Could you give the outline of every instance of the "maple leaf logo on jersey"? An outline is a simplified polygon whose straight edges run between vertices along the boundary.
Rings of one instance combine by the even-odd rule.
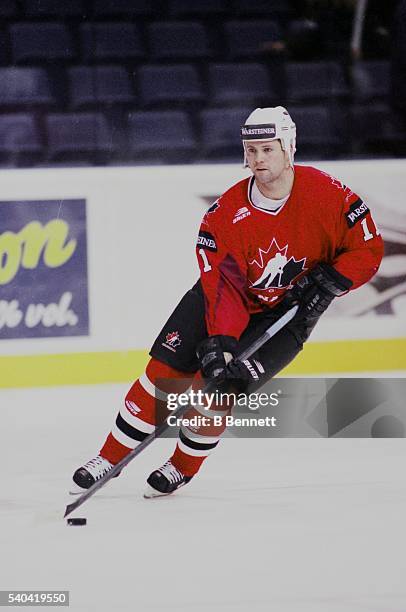
[[[214,213],[219,207],[220,206],[219,201],[220,198],[218,198],[208,209],[205,214],[203,218],[202,223],[207,225],[209,224],[208,219],[208,217],[209,215]]]
[[[306,257],[297,261],[293,256],[288,257],[288,243],[281,249],[274,238],[267,250],[259,249],[259,258],[249,262],[249,264],[258,266],[262,271],[259,277],[252,283],[251,287],[256,289],[263,290],[271,288],[276,289],[284,288],[290,286],[292,282],[305,268]]]
[[[218,198],[209,208],[206,213],[206,214],[210,214],[214,213],[217,208],[219,207],[219,203]]]
[[[166,343],[173,348],[175,348],[181,344],[181,341],[180,336],[178,331],[174,332],[172,332],[166,335]]]

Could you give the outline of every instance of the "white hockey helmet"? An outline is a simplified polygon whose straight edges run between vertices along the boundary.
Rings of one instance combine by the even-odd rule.
[[[296,126],[288,112],[282,105],[277,107],[257,108],[249,115],[245,123],[241,128],[241,134],[244,150],[244,166],[247,166],[245,143],[251,141],[280,140],[282,148],[288,154],[290,164],[293,168],[294,156],[296,149]]]

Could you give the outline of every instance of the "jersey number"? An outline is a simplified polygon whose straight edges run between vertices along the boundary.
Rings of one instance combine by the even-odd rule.
[[[374,234],[370,232],[370,231],[367,224],[367,219],[365,218],[361,221],[361,225],[363,229],[364,235],[364,241],[368,241],[374,237]],[[378,229],[374,226],[375,231],[377,236],[381,234],[380,233]]]
[[[207,254],[203,248],[200,248],[198,251],[200,255],[202,258],[204,266],[203,271],[203,272],[207,272],[211,270],[212,268],[208,260]]]

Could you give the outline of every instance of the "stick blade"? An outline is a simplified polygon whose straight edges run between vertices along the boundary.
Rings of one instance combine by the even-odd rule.
[[[65,509],[64,518],[65,518],[70,514],[80,505],[81,505],[80,501],[80,497],[79,499],[72,503],[67,505]]]

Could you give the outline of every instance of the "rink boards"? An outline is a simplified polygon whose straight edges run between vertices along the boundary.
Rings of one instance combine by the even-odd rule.
[[[207,165],[182,167],[90,168],[19,170],[2,171],[0,254],[0,387],[57,385],[131,381],[142,371],[147,359],[147,350],[178,300],[199,276],[194,253],[195,240],[200,221],[208,205],[233,183],[248,175],[239,165]],[[283,373],[292,375],[313,374],[406,371],[406,213],[403,208],[406,189],[406,162],[399,160],[318,163],[314,164],[335,175],[365,199],[372,210],[386,244],[385,259],[378,274],[371,283],[335,302],[318,326],[301,355]]]

